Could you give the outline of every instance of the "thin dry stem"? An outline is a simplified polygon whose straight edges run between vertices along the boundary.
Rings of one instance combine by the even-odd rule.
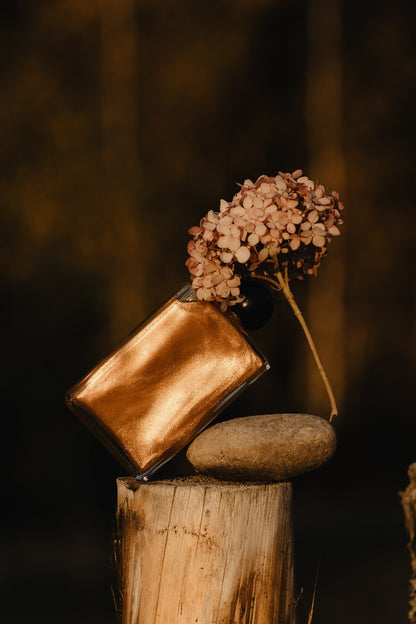
[[[290,289],[286,274],[286,280],[281,271],[276,271],[276,277],[282,291],[293,310],[295,315],[299,322],[303,330],[315,361],[322,380],[328,395],[331,407],[331,412],[329,422],[332,422],[333,418],[338,415],[338,411],[334,395],[326,373],[324,369],[316,348],[308,327],[300,309],[298,306]]]
[[[317,586],[319,574],[319,564],[318,566],[315,579],[314,589],[310,608],[308,618],[307,624],[312,624],[312,622],[314,610],[316,598]]]
[[[269,283],[274,290],[278,290],[279,291],[281,290],[277,282],[271,278],[268,277],[263,275],[259,275],[254,273],[253,276],[256,280],[257,279],[263,280]]]
[[[338,416],[338,410],[333,392],[329,381],[319,356],[315,345],[308,327],[302,313],[295,300],[293,294],[290,289],[287,271],[287,267],[284,268],[285,275],[278,269],[275,274],[276,280],[268,277],[254,274],[253,277],[266,281],[275,288],[282,291],[291,307],[303,330],[310,348],[322,380],[326,389],[330,403],[331,410],[329,422],[332,422],[334,417]]]

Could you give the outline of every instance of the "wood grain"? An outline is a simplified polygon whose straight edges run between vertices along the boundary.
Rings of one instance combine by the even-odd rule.
[[[409,484],[404,492],[400,492],[401,500],[405,518],[405,523],[409,539],[408,548],[410,556],[411,570],[411,575],[409,583],[409,604],[408,619],[411,624],[416,624],[416,463],[412,463],[408,468]]]
[[[131,478],[118,479],[118,503],[117,516],[120,538],[119,573],[123,598],[121,608],[123,624],[288,624],[292,622],[293,592],[293,565],[291,495],[291,483],[256,484],[220,482],[208,479],[192,478],[181,480],[140,483]]]

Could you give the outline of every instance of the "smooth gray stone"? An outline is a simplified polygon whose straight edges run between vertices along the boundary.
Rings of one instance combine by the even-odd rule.
[[[219,423],[203,431],[190,445],[187,452],[187,457],[197,472],[218,478],[230,480],[283,481],[317,468],[330,459],[336,449],[336,437],[335,430],[329,422],[319,417],[307,414],[274,414],[239,418]]]

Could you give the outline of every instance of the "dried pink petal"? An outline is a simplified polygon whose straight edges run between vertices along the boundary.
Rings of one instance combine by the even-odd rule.
[[[276,216],[277,225],[280,226],[286,226],[289,220],[288,217],[287,213],[283,212],[278,212]]]
[[[320,185],[315,189],[314,193],[314,197],[317,199],[319,199],[323,196],[324,192],[324,187],[321,185]]]
[[[218,222],[218,217],[216,213],[212,210],[210,210],[207,214],[207,216],[206,217],[209,222],[216,223]]]
[[[278,246],[271,245],[268,249],[268,252],[271,257],[277,256],[277,255],[281,250],[282,249]]]
[[[312,239],[313,244],[318,247],[324,247],[325,243],[325,237],[323,236],[318,235],[314,235]]]
[[[215,290],[217,294],[218,295],[222,298],[226,299],[229,296],[231,288],[227,285],[225,281],[223,281],[215,287]]]
[[[233,271],[229,268],[231,267],[225,266],[227,267],[221,267],[220,272],[223,277],[224,280],[232,279],[231,278],[233,275]]]
[[[241,284],[241,280],[239,276],[235,275],[234,275],[232,279],[227,280],[227,284],[230,288],[234,288],[240,285]]]
[[[259,185],[258,191],[263,194],[266,195],[273,192],[273,188],[271,184],[263,182],[260,186]]]
[[[255,233],[259,236],[265,235],[267,231],[267,227],[263,224],[265,223],[258,223],[255,227]]]
[[[251,197],[247,196],[246,196],[243,201],[243,207],[247,210],[251,208],[253,204]]]
[[[257,233],[253,233],[248,236],[247,241],[249,244],[249,245],[253,246],[257,245],[260,239]]]
[[[266,216],[270,216],[277,212],[278,209],[276,205],[272,203],[272,204],[265,208],[265,214]]]
[[[317,220],[318,222],[319,216],[317,210],[312,210],[312,211],[308,213],[307,218],[310,223],[315,223]]]
[[[231,216],[226,214],[227,215],[222,216],[220,219],[218,224],[229,225],[233,224],[233,220]]]
[[[204,229],[209,230],[215,230],[216,226],[215,222],[205,221],[202,226]]]
[[[292,223],[296,224],[300,224],[302,222],[303,218],[302,214],[297,212],[296,213],[292,213],[291,219]]]
[[[200,226],[193,226],[187,231],[193,236],[195,236],[201,233],[202,230]]]
[[[228,247],[228,244],[229,236],[222,236],[218,238],[217,244],[219,248],[223,249]]]
[[[213,241],[214,239],[214,235],[213,231],[205,229],[202,235],[204,240],[207,241]]]
[[[241,242],[239,238],[231,236],[229,236],[228,238],[227,236],[228,242],[228,248],[232,251],[237,251],[240,246]]]
[[[233,258],[233,254],[230,252],[223,252],[220,254],[220,258],[222,261],[223,262],[227,264],[231,262]]]
[[[204,279],[203,277],[195,277],[192,282],[193,287],[196,289],[199,287],[201,287]]]
[[[269,250],[266,248],[264,248],[259,252],[258,257],[259,261],[262,262],[269,256]]]
[[[198,288],[196,292],[197,297],[201,300],[210,300],[213,298],[212,297],[210,289],[204,288]]]
[[[270,238],[272,238],[275,240],[280,240],[282,235],[281,230],[277,229],[271,229],[270,232]],[[263,237],[261,238],[263,239]],[[263,240],[261,241],[263,242]]]
[[[276,176],[275,180],[275,184],[277,188],[277,190],[281,193],[286,191],[287,187],[286,183],[284,181],[281,176]]]
[[[299,202],[298,201],[297,199],[286,199],[286,206],[289,208],[295,208],[297,207]]]
[[[241,235],[240,229],[237,225],[233,224],[234,225],[231,225],[230,233],[233,237],[240,238],[240,233]]]
[[[248,261],[250,257],[250,251],[247,247],[243,246],[240,247],[240,248],[236,250],[235,255],[236,258],[239,263],[244,263]]]
[[[216,272],[216,273],[212,275],[211,282],[213,286],[214,286],[223,281],[223,277],[220,273]]]
[[[198,264],[197,266],[190,269],[189,269],[191,274],[198,277],[199,275],[200,277],[203,273],[203,268],[202,264]]]
[[[202,280],[202,286],[205,288],[211,288],[212,284],[212,276],[210,275],[205,275]]]
[[[246,210],[240,205],[237,205],[230,208],[230,214],[237,216],[241,216],[240,217],[246,214]]]
[[[263,209],[265,203],[263,199],[257,196],[253,199],[253,207],[256,209]]]
[[[314,183],[306,176],[302,176],[297,179],[297,182],[306,186],[312,189],[314,188]]]
[[[219,233],[224,235],[227,236],[231,233],[231,226],[225,223],[221,222],[216,226],[216,228]]]

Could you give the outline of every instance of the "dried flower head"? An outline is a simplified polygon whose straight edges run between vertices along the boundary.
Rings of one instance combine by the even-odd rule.
[[[314,275],[332,237],[340,234],[339,227],[342,223],[342,204],[336,191],[326,191],[323,185],[315,183],[302,174],[301,169],[290,173],[280,173],[273,178],[262,174],[255,183],[247,179],[230,203],[221,199],[218,213],[211,210],[201,220],[199,226],[192,227],[189,231],[193,238],[188,245],[189,257],[186,262],[197,297],[201,300],[221,302],[223,308],[243,300],[240,292],[241,278],[246,276],[275,279],[276,273],[284,271],[288,279],[296,278],[301,279],[306,275]]]

